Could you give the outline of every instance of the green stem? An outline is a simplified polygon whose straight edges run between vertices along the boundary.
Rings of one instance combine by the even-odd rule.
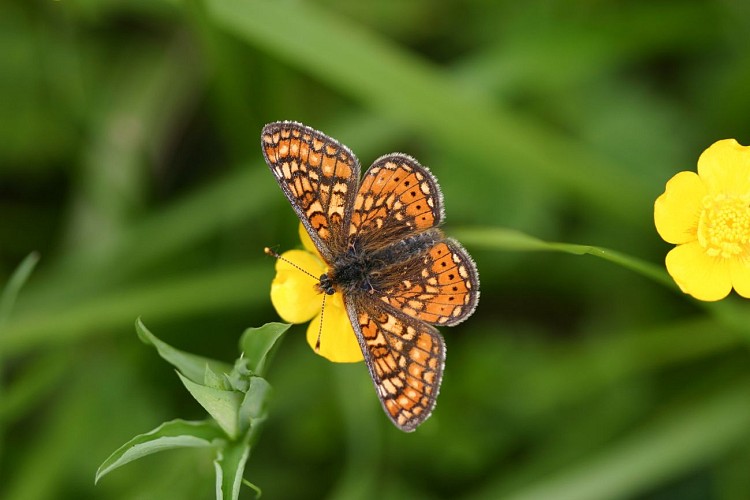
[[[516,230],[504,228],[479,227],[460,229],[451,233],[468,246],[481,249],[503,251],[548,251],[561,252],[577,255],[589,255],[606,260],[643,276],[687,298],[666,271],[661,267],[620,252],[597,246],[544,241]],[[745,301],[739,301],[733,296],[718,302],[705,302],[693,300],[696,304],[724,326],[740,334],[750,346],[750,312]]]
[[[469,228],[458,230],[451,233],[468,246],[490,250],[513,251],[551,251],[562,252],[577,255],[591,255],[609,261],[639,274],[657,283],[675,291],[680,290],[663,268],[642,260],[616,251],[596,246],[545,241],[513,229],[488,227],[486,228]]]

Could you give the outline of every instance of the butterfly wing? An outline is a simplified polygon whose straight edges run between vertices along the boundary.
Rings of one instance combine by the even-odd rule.
[[[479,281],[476,265],[463,247],[455,240],[449,238],[439,241],[427,251],[391,266],[382,271],[379,290],[374,294],[383,301],[411,316],[431,324],[451,326],[459,323],[469,317],[475,309],[479,299]]]
[[[409,315],[431,324],[452,326],[472,315],[478,301],[479,280],[475,264],[469,255],[457,241],[445,238],[436,227],[444,219],[442,195],[436,180],[429,170],[407,155],[396,153],[383,156],[375,161],[363,177],[354,205],[349,233],[363,251],[387,256],[384,260],[393,262],[373,276],[372,281],[376,283],[373,292],[377,297]]]
[[[388,243],[393,243],[407,236],[439,225],[443,220],[442,195],[436,180],[429,170],[421,165],[412,157],[397,152],[382,157],[375,161],[364,175],[354,202],[353,212],[349,226],[349,235],[355,238],[363,250],[374,250]]]
[[[435,328],[404,313],[365,293],[345,297],[349,317],[365,356],[368,369],[385,412],[397,427],[406,432],[412,431],[429,417],[435,405],[441,382],[445,357],[444,340]]]
[[[332,263],[333,256],[345,248],[347,235],[344,228],[348,227],[353,202],[356,195],[360,169],[358,159],[346,146],[318,131],[296,122],[284,121],[265,125],[261,135],[261,143],[264,157],[284,193],[324,259]]]

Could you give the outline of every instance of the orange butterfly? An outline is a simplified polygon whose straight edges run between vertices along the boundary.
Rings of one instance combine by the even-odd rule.
[[[275,177],[328,267],[315,286],[325,294],[342,293],[347,312],[385,412],[402,431],[412,431],[428,418],[435,405],[441,382],[445,357],[444,341],[434,325],[452,326],[468,318],[476,308],[479,295],[479,281],[475,262],[458,242],[445,236],[438,227],[444,219],[442,194],[434,176],[412,157],[397,152],[378,158],[360,180],[360,165],[354,154],[344,145],[316,130],[296,122],[284,121],[267,124],[262,131],[263,154]]]

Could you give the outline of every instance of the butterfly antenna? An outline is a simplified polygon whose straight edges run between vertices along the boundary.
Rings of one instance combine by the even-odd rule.
[[[322,330],[323,324],[323,319],[325,307],[326,297],[327,294],[323,294],[323,299],[321,309],[321,314],[318,334],[315,346],[315,352],[319,352],[321,343]]]
[[[311,277],[317,281],[319,281],[319,277],[317,277],[311,273],[304,269],[287,259],[283,257],[269,247],[264,247],[264,252],[265,254],[276,258],[288,264],[307,275]]]
[[[268,247],[264,247],[264,253],[285,262],[303,273],[320,282],[320,278],[316,277],[316,276],[287,259],[278,254],[276,251]],[[319,352],[321,343],[324,309],[325,311],[326,293],[324,293],[322,303],[319,329],[315,346],[315,351]]]

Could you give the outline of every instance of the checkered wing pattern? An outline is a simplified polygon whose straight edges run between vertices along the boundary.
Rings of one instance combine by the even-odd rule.
[[[479,290],[478,274],[473,260],[457,241],[449,238],[438,242],[426,252],[413,257],[408,261],[398,264],[399,269],[386,273],[390,278],[382,292],[378,294],[380,299],[410,316],[431,324],[453,326],[468,318],[474,311],[478,302]]]
[[[346,299],[348,313],[364,353],[368,368],[383,408],[395,425],[405,432],[412,431],[429,417],[435,405],[441,382],[445,356],[444,340],[434,327],[408,316],[384,303],[366,296],[355,295]]]
[[[443,218],[442,205],[442,196],[436,180],[429,170],[421,165],[413,157],[398,153],[386,155],[376,160],[364,175],[354,202],[349,234],[356,237],[361,247],[366,250],[372,250],[410,235],[439,225]]]
[[[360,174],[360,165],[354,154],[344,145],[318,131],[296,122],[285,121],[268,124],[262,131],[261,139],[264,156],[282,190],[290,202],[324,259],[330,263],[336,253],[345,248],[347,236],[342,229],[348,224]]]

